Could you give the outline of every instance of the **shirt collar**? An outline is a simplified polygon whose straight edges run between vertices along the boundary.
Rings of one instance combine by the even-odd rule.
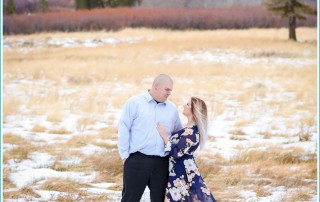
[[[153,98],[150,93],[150,90],[148,90],[148,91],[145,95],[145,97],[147,101],[147,102],[154,101],[155,102]],[[167,101],[163,102],[164,105],[168,104],[167,103]],[[163,103],[158,103],[161,104]]]

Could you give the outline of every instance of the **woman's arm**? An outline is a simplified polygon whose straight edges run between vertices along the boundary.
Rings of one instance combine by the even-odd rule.
[[[166,145],[165,150],[168,151],[173,158],[176,159],[180,158],[189,151],[191,147],[197,145],[199,141],[199,135],[196,130],[195,132],[189,128],[184,129],[183,133],[180,137],[178,142],[173,143],[166,131],[164,127],[159,123],[158,122],[157,129],[159,133],[163,139]]]

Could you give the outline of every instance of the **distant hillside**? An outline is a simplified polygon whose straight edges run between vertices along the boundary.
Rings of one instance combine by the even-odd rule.
[[[222,7],[243,6],[243,7],[248,6],[258,6],[262,5],[262,0],[172,0],[168,1],[160,0],[142,0],[141,4],[139,5],[142,7],[185,7],[189,8],[194,7],[202,7],[209,8]],[[304,0],[302,1],[312,5],[316,5],[318,1],[314,0]]]

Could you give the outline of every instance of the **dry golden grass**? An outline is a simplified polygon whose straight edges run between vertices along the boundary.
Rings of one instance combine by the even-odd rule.
[[[4,124],[8,115],[45,115],[53,125],[51,129],[35,124],[30,132],[38,133],[67,134],[74,133],[68,141],[63,142],[64,138],[56,138],[54,146],[36,147],[28,141],[14,134],[4,134],[3,139],[4,143],[17,145],[17,147],[4,153],[4,163],[13,158],[20,160],[27,159],[29,154],[34,151],[44,151],[57,158],[50,168],[59,171],[98,172],[97,176],[91,183],[110,182],[116,183],[109,189],[118,191],[122,190],[122,163],[115,145],[100,140],[117,140],[116,120],[118,111],[129,97],[146,91],[150,87],[153,77],[160,73],[166,73],[172,76],[174,83],[174,88],[170,99],[180,108],[191,95],[203,98],[208,103],[209,119],[230,114],[225,120],[234,122],[231,139],[240,141],[234,148],[240,151],[233,159],[225,160],[220,153],[210,154],[203,151],[196,160],[201,173],[217,201],[233,201],[246,200],[238,193],[242,190],[251,190],[259,197],[271,196],[274,187],[281,186],[300,190],[294,193],[289,193],[283,197],[283,201],[307,201],[316,194],[317,166],[316,156],[296,147],[284,148],[273,145],[254,144],[243,146],[241,140],[251,139],[244,134],[243,129],[263,117],[265,113],[283,118],[287,128],[294,128],[298,123],[290,117],[296,116],[299,111],[304,111],[310,115],[300,118],[301,134],[309,134],[316,131],[317,99],[317,72],[316,63],[295,68],[292,64],[281,64],[268,68],[270,63],[262,61],[252,64],[233,61],[227,64],[204,61],[174,61],[168,64],[157,62],[171,55],[180,55],[187,51],[193,53],[208,51],[215,55],[219,51],[236,55],[244,54],[247,58],[276,60],[277,58],[317,60],[317,28],[298,28],[297,33],[302,42],[287,41],[287,29],[214,30],[210,31],[199,31],[195,30],[181,31],[138,29],[127,29],[117,32],[84,32],[72,33],[72,37],[79,41],[87,39],[112,38],[124,39],[139,36],[143,38],[136,44],[123,43],[112,46],[108,45],[92,48],[68,48],[48,45],[25,52],[18,48],[4,49],[3,68],[5,74],[4,81],[3,111]],[[76,182],[58,178],[46,180],[41,189],[58,191],[70,193],[59,195],[57,201],[109,201],[108,196],[90,194],[81,189],[89,186]],[[6,36],[9,41],[26,40],[40,40],[45,42],[49,39],[70,38],[70,33],[41,33],[30,35]],[[27,187],[21,190],[4,193],[4,198],[39,197]],[[86,156],[78,149],[90,144],[109,150]],[[76,123],[76,131],[68,131],[62,123],[71,114],[80,117]],[[4,171],[4,188],[15,188],[9,179],[11,170],[7,167]],[[268,131],[261,131],[265,139],[289,136],[285,134],[275,134]],[[6,88],[11,84],[16,85],[16,89],[24,94],[26,99],[22,99]],[[100,130],[92,131],[95,123],[103,123],[107,126]],[[207,141],[215,143],[217,134],[212,134]],[[63,162],[74,158],[80,160],[68,165]],[[276,124],[270,123],[270,131],[279,129]],[[250,117],[237,117],[247,111]],[[16,82],[21,80],[33,81],[26,84]],[[33,83],[44,79],[47,83]],[[262,152],[259,147],[268,147]],[[25,108],[28,112],[19,111]],[[301,186],[307,190],[302,191]]]
[[[236,155],[231,159],[231,162],[238,164],[243,163],[250,163],[264,161],[271,161],[276,162],[276,163],[281,165],[286,164],[292,164],[306,162],[314,161],[314,157],[310,154],[306,153],[305,151],[298,147],[287,148],[286,150],[283,150],[283,148],[279,147],[268,146],[268,150],[264,151],[265,150],[259,150],[251,149],[243,150]],[[305,159],[305,157],[307,157],[310,159]]]
[[[242,136],[246,135],[244,131],[240,129],[235,129],[237,130],[233,130],[229,131],[229,133],[235,135]]]
[[[123,168],[122,162],[119,156],[117,151],[112,151],[108,152],[104,152],[88,156],[83,160],[83,163],[86,164],[90,165],[91,169],[99,172],[99,174],[94,181],[95,182],[113,182],[117,180],[118,179],[115,177],[120,177],[122,172]]]
[[[236,140],[241,141],[248,140],[248,138],[241,136],[232,135],[230,138],[230,140]]]
[[[3,170],[3,179],[2,177],[3,183],[3,188],[6,189],[14,188],[16,187],[11,181],[9,177],[10,177],[11,172],[10,168],[6,167],[4,167]]]
[[[77,123],[77,129],[79,132],[83,132],[87,129],[89,125],[92,125],[97,121],[92,118],[82,118],[78,120]]]
[[[4,154],[4,162],[5,164],[8,160],[13,159],[25,160],[28,159],[28,155],[33,152],[37,151],[41,148],[35,146],[28,142],[26,142],[26,143],[17,147],[16,147],[9,151]]]
[[[58,123],[62,121],[63,115],[61,112],[62,111],[52,111],[52,113],[51,111],[47,117],[47,121],[53,122],[54,123]]]
[[[83,167],[83,165],[81,165],[81,161],[84,157],[84,155],[81,151],[74,149],[76,148],[71,148],[66,144],[56,144],[56,148],[53,149],[45,148],[44,151],[52,155],[52,156],[56,156],[56,158],[52,165],[51,164],[50,168],[57,171],[66,171],[79,170],[78,166],[79,167]],[[74,163],[71,163],[67,164],[62,161],[71,161],[69,160],[74,159]]]
[[[109,139],[116,140],[118,137],[118,129],[115,127],[108,127],[100,129],[99,134],[98,133],[97,138],[105,139]]]
[[[49,178],[51,179],[47,179],[41,186],[40,189],[45,190],[47,190],[72,193],[77,193],[79,190],[79,188],[83,188],[88,187],[88,186],[79,182],[66,178],[67,179],[55,178]]]
[[[293,191],[287,193],[283,196],[282,201],[311,201],[312,197],[311,193],[312,194],[316,194],[314,193],[312,193],[308,190],[304,189],[301,189]]]
[[[213,161],[209,159],[205,158],[197,158],[196,161],[197,164],[201,174],[204,179],[205,179],[210,175],[214,175],[218,173],[220,171],[221,167],[217,161]]]
[[[77,201],[110,201],[111,199],[105,194],[89,194],[85,191],[83,190],[81,190],[76,193],[74,193],[60,194],[54,201],[70,202]]]
[[[79,136],[74,136],[68,140],[65,144],[61,144],[64,145],[64,146],[61,147],[64,147],[65,146],[65,148],[69,147],[70,148],[76,148],[84,146],[88,144],[93,144],[95,141],[95,136],[91,135],[77,135]]]
[[[59,127],[59,128],[49,130],[48,133],[55,134],[70,134],[73,132],[69,131],[63,127]]]
[[[50,167],[51,169],[62,172],[69,171],[71,171],[73,169],[73,165],[65,165],[65,164],[58,161],[55,161]]]
[[[31,131],[34,132],[44,132],[48,129],[46,127],[39,125],[35,125],[32,129]]]
[[[84,201],[88,198],[88,194],[84,191],[79,191],[76,193],[71,193],[61,194],[54,200],[59,201],[65,202],[80,201]]]
[[[212,109],[212,113],[215,117],[216,116],[222,115],[226,108],[226,106],[221,102],[217,101],[213,101],[211,105],[212,107],[213,105]]]
[[[6,133],[4,134],[3,135],[3,143],[13,144],[18,145],[22,145],[27,143],[28,141],[24,138],[23,138],[20,136],[16,134],[10,133]]]
[[[35,192],[34,192],[32,188],[24,187],[15,191],[4,192],[3,195],[4,198],[8,199],[12,199],[23,198],[27,201],[31,201],[33,197],[37,198],[41,196]]]
[[[116,144],[111,144],[103,142],[101,142],[97,140],[98,141],[94,142],[94,145],[101,147],[108,150],[117,150],[117,148],[118,148]]]
[[[270,189],[269,191],[267,188],[266,188],[260,185],[260,186],[255,187],[253,190],[256,194],[258,198],[259,197],[265,197],[271,195]]]
[[[16,159],[23,160],[27,159],[29,154],[35,151],[37,151],[42,148],[40,148],[35,146],[25,139],[17,135],[10,133],[6,133],[8,134],[4,134],[3,138],[3,142],[6,143],[15,145],[16,147],[4,153],[3,158],[3,163],[5,163],[9,160],[12,159]]]
[[[19,112],[19,108],[21,104],[21,100],[20,100],[17,98],[13,96],[6,96],[4,100],[3,98],[3,117],[5,117],[9,115],[16,114],[20,113]]]

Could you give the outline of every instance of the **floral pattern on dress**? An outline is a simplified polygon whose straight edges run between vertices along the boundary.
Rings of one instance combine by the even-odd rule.
[[[166,144],[165,150],[170,153],[169,164],[169,177],[168,184],[166,188],[166,199],[171,202],[178,201],[183,202],[181,201],[190,202],[196,201],[207,202],[215,202],[215,200],[200,174],[198,167],[194,159],[193,153],[195,152],[199,145],[200,138],[197,126],[196,125],[184,128],[174,133]]]

